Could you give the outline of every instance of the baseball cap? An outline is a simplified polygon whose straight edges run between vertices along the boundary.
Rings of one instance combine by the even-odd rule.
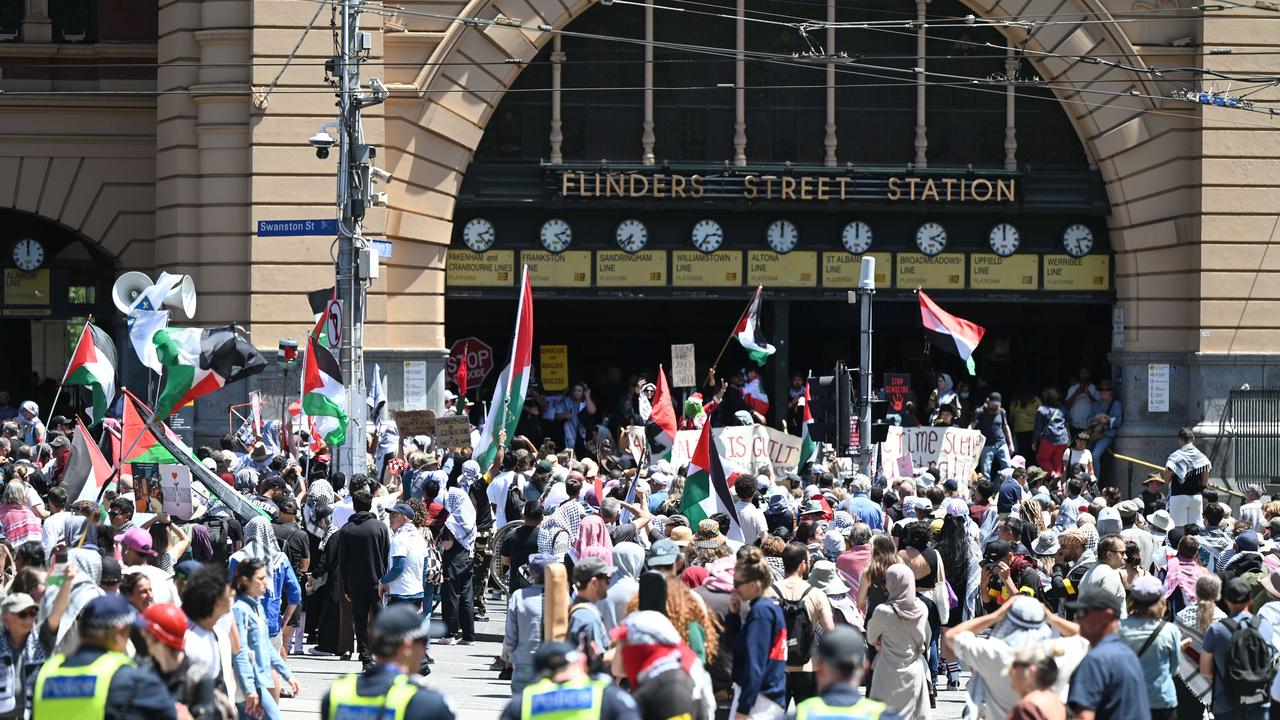
[[[83,629],[103,629],[116,628],[135,624],[138,614],[131,604],[121,596],[116,594],[108,594],[93,599],[84,606],[78,619],[79,626]]]
[[[839,626],[833,630],[823,633],[818,643],[817,655],[823,662],[835,665],[847,671],[860,667],[866,659],[866,643],[861,633],[851,627]]]
[[[1130,589],[1130,595],[1134,601],[1144,603],[1153,603],[1159,600],[1164,594],[1164,589],[1162,584],[1156,577],[1149,575],[1145,575],[1135,579]]]
[[[152,539],[148,531],[138,528],[132,528],[122,534],[114,537],[115,542],[146,556],[153,557],[158,554],[152,549]]]
[[[112,557],[103,557],[101,562],[102,566],[99,584],[102,586],[117,585],[121,582],[123,577],[121,567],[118,561]]]
[[[372,622],[370,628],[371,633],[377,641],[396,644],[406,639],[427,638],[430,628],[430,620],[424,620],[421,614],[414,611],[408,604],[396,604],[382,610]]]
[[[1009,542],[1001,540],[996,540],[987,545],[983,555],[983,561],[987,563],[994,563],[1003,560],[1005,556],[1013,551],[1013,547]]]
[[[288,491],[289,489],[288,485],[281,476],[274,476],[266,481],[265,488],[269,490],[274,489],[278,489],[284,491]]]
[[[987,401],[997,403],[1002,403],[1002,395],[998,392],[991,392],[988,396]]]
[[[389,509],[391,513],[402,515],[410,519],[414,518],[416,514],[412,507],[407,503],[397,503]]]
[[[581,559],[574,568],[573,573],[573,578],[576,585],[581,585],[587,582],[593,578],[601,575],[610,576],[616,571],[616,567],[604,563],[604,561],[596,557],[587,557]]]
[[[184,649],[188,620],[184,611],[175,605],[167,603],[153,604],[141,615],[145,625],[155,636],[158,640],[167,646],[176,650]]]
[[[1123,606],[1121,598],[1107,591],[1092,587],[1086,587],[1081,592],[1077,599],[1065,601],[1065,605],[1069,608],[1083,612],[1106,609],[1112,611],[1118,618],[1122,613]]]
[[[1258,552],[1260,542],[1257,535],[1254,531],[1250,530],[1242,533],[1235,538],[1235,548],[1241,552]]]
[[[1235,577],[1228,581],[1223,588],[1222,596],[1225,601],[1235,603],[1240,603],[1247,602],[1251,599],[1252,589],[1248,580],[1242,577]]]
[[[0,612],[7,613],[20,613],[29,609],[39,607],[30,595],[26,593],[13,593],[0,600]]]
[[[534,655],[534,670],[543,675],[555,673],[580,657],[580,651],[574,646],[568,643],[560,641],[545,642],[540,645]]]
[[[679,546],[673,541],[669,539],[663,539],[654,543],[651,549],[647,562],[647,566],[651,568],[656,567],[666,567],[674,565],[681,551]]]
[[[201,563],[195,560],[188,560],[178,563],[174,568],[175,578],[182,579],[191,577],[203,567]]]

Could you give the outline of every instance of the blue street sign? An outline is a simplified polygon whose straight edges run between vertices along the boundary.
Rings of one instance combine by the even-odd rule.
[[[338,230],[336,219],[314,219],[310,220],[258,220],[257,236],[262,237],[307,236],[317,236],[336,235]]]

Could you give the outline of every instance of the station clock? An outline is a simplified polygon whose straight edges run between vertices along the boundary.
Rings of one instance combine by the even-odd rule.
[[[796,225],[788,220],[776,220],[768,225],[766,232],[766,239],[769,246],[773,251],[779,254],[786,254],[797,247],[798,237],[798,231]]]
[[[944,227],[936,222],[931,221],[920,225],[915,234],[915,241],[918,249],[927,256],[936,256],[945,249],[947,242],[947,233]]]
[[[12,258],[16,267],[21,270],[28,272],[34,271],[41,266],[45,258],[45,253],[43,245],[35,239],[28,238],[18,241],[14,246],[12,252]]]
[[[561,218],[551,218],[542,224],[539,234],[541,244],[548,252],[559,253],[569,248],[572,241],[572,232],[568,223]]]
[[[1092,230],[1085,225],[1080,223],[1069,225],[1062,233],[1062,243],[1067,253],[1074,257],[1081,257],[1088,254],[1093,249],[1094,237]]]
[[[615,238],[618,245],[621,249],[629,253],[635,253],[643,249],[647,243],[648,237],[647,229],[642,221],[635,219],[626,219],[618,224],[615,231]]]
[[[724,239],[723,229],[719,223],[711,219],[702,219],[693,226],[691,233],[691,241],[695,248],[704,253],[711,254],[721,247]]]
[[[1015,253],[1020,245],[1020,235],[1018,231],[1011,223],[999,223],[990,229],[988,238],[989,246],[996,255],[1007,257]]]
[[[462,234],[464,243],[469,250],[478,253],[483,253],[493,246],[496,236],[492,223],[485,219],[476,217],[469,220],[464,226]]]
[[[870,227],[866,222],[858,220],[850,222],[844,226],[841,235],[842,244],[845,250],[852,254],[860,255],[868,251],[872,242],[872,232]]]

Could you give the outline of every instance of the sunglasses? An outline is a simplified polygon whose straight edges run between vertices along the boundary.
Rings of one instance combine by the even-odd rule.
[[[114,517],[125,515],[125,513],[121,511],[109,511],[108,514],[109,516]]]
[[[30,608],[18,613],[13,613],[18,616],[25,619],[33,619],[37,616],[38,612],[38,608]]]

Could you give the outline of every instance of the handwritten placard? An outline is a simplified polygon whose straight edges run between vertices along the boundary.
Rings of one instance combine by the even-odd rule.
[[[469,422],[466,416],[452,415],[436,417],[437,447],[446,449],[453,448],[464,448],[471,447],[471,442]]]
[[[436,431],[435,419],[437,414],[432,410],[421,410],[417,411],[393,411],[393,417],[399,433],[402,438],[418,435],[434,436]]]
[[[623,251],[596,251],[596,286],[601,287],[661,287],[667,285],[667,255],[665,251],[656,250],[631,253]]]
[[[813,251],[795,251],[785,254],[780,254],[769,251],[752,250],[748,254],[748,281],[750,285],[761,285],[771,287],[817,287],[817,253]]]
[[[672,258],[672,284],[677,287],[738,287],[743,284],[742,255],[741,251],[723,251],[708,254],[696,251],[674,251]]]
[[[932,257],[919,253],[900,253],[895,256],[896,287],[900,289],[913,289],[917,287],[928,289],[963,289],[965,281],[965,255],[957,253],[940,254]]]
[[[672,360],[671,371],[672,387],[692,387],[696,386],[695,353],[695,344],[672,344],[671,348]]]
[[[860,278],[860,266],[862,257],[871,257],[876,260],[875,283],[877,288],[888,288],[891,281],[892,253],[868,253],[864,255],[854,255],[847,252],[822,252],[822,283],[824,287],[843,288],[856,288]]]
[[[567,251],[560,253],[554,253],[543,251],[522,251],[520,255],[521,262],[529,267],[530,280],[534,287],[590,287],[592,282],[592,253],[588,251]]]
[[[484,253],[477,253],[462,249],[449,249],[447,256],[446,281],[449,286],[494,287],[508,287],[513,285],[515,274],[515,253],[511,250],[490,250]]]
[[[1017,254],[1005,257],[994,254],[975,253],[969,256],[969,288],[974,289],[1017,290],[1036,290],[1039,286],[1039,256],[1030,254]]]
[[[163,511],[176,518],[189,519],[193,513],[193,507],[191,487],[191,470],[184,465],[178,464],[160,464],[159,480],[162,496],[162,503]]]

